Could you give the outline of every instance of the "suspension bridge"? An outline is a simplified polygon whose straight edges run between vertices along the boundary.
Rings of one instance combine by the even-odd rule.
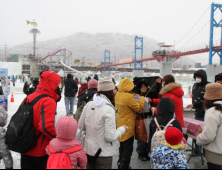
[[[145,56],[143,54],[143,47],[144,43],[143,41],[143,37],[135,37],[135,42],[134,57],[131,61],[123,62],[116,61],[111,63],[111,51],[105,49],[104,56],[104,65],[100,65],[99,68],[104,68],[104,73],[108,69],[109,72],[111,67],[113,67],[130,64],[134,64],[134,70],[137,70],[139,64],[140,69],[143,70],[143,62],[155,60],[161,64],[162,73],[165,74],[170,73],[172,69],[172,63],[176,60],[184,56],[186,56],[205,53],[209,52],[209,70],[212,70],[213,58],[216,53],[220,58],[220,65],[222,65],[222,4],[216,4],[212,3],[209,7],[187,33],[172,46],[162,45],[164,46],[160,46],[166,49],[155,52],[152,54]],[[171,46],[174,50],[169,50]]]

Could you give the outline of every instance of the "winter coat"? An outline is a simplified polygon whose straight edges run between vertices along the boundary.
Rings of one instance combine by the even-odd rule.
[[[195,115],[198,117],[204,117],[205,115],[205,111],[203,107],[203,104],[205,92],[205,88],[206,86],[209,82],[207,80],[207,76],[206,71],[202,70],[198,70],[198,71],[194,73],[194,79],[196,79],[196,75],[197,76],[202,78],[202,82],[200,83],[195,83],[193,87],[192,93],[193,97],[192,98],[192,102],[194,106],[195,111],[196,109]]]
[[[46,155],[45,147],[46,149],[46,147],[52,139],[56,137],[55,129],[54,125],[55,121],[56,109],[56,101],[61,96],[57,95],[56,89],[58,88],[58,87],[60,83],[60,79],[61,79],[59,75],[51,71],[46,71],[41,74],[41,77],[40,82],[35,92],[31,94],[27,97],[27,101],[30,103],[31,102],[37,97],[44,94],[48,95],[50,97],[45,97],[40,100],[34,105],[33,110],[33,124],[36,130],[36,135],[39,135],[41,132],[41,135],[38,140],[36,146],[28,152],[23,155],[26,155],[36,157],[41,157]]]
[[[222,138],[222,112],[215,109],[215,107],[212,107],[206,111],[204,125],[202,133],[198,136],[197,140],[197,144],[201,146],[204,145],[205,150],[213,153],[216,154],[216,158],[215,156],[210,156],[211,158],[211,160],[207,160],[210,162],[215,164],[219,164],[215,162],[217,158],[220,164],[218,165],[222,165],[221,161],[222,159],[222,144],[221,146]],[[222,101],[218,101],[213,104],[218,104],[222,106]],[[208,158],[208,157],[209,156],[205,157]]]
[[[97,74],[95,74],[94,77],[94,79],[98,81],[99,79]]]
[[[82,115],[79,121],[79,127],[80,131],[85,132],[86,132],[86,134],[84,146],[84,150],[87,155],[91,156],[95,156],[99,149],[101,148],[102,151],[99,157],[110,157],[116,155],[118,148],[117,143],[117,139],[119,138],[126,132],[124,127],[122,127],[116,128],[116,121],[115,114],[117,110],[116,109],[105,95],[101,95],[99,96],[95,94],[92,102],[90,102],[84,107]]]
[[[151,157],[151,169],[189,169],[187,161],[187,158],[183,151],[180,149],[172,149],[171,147],[163,145],[158,145],[151,154],[150,159]]]
[[[157,118],[157,120],[160,126],[165,126],[173,119],[174,115],[175,106],[173,102],[170,98],[166,97],[162,97],[160,100],[158,107]],[[149,138],[151,142],[151,140],[155,132],[156,132],[157,126],[154,120],[152,120],[150,124],[150,136]],[[176,120],[171,123],[172,127],[176,127],[177,128],[182,132],[182,128],[180,122],[177,120]]]
[[[117,119],[116,117],[117,123],[117,127],[120,127],[124,125],[128,126],[129,129],[121,138],[117,139],[121,142],[123,142],[135,135],[136,114],[136,112],[139,112],[143,110],[145,102],[145,100],[146,99],[142,98],[139,100],[139,104],[134,98],[134,94],[131,93],[134,87],[134,83],[128,78],[126,78],[121,81],[119,85],[119,90],[116,95],[115,98],[115,105],[118,110],[117,115]]]
[[[29,88],[29,85],[25,83],[23,89],[23,91],[27,96],[35,92],[35,91],[37,87],[37,85],[33,86],[34,87]]]
[[[68,97],[75,97],[75,96],[78,91],[78,86],[75,80],[73,80],[73,76],[72,74],[68,74],[67,76],[67,80],[66,78],[64,82],[65,86],[65,96]]]
[[[89,103],[88,102],[89,100],[93,98],[95,91],[96,90],[90,89],[89,89],[83,93],[79,96],[78,95],[77,109],[83,104],[83,102]]]
[[[86,101],[83,101],[81,106],[77,109],[75,115],[74,113],[73,117],[77,122],[79,122],[81,116],[84,108],[87,103],[94,100],[93,99],[92,97],[89,101],[88,99],[86,103]]]
[[[79,89],[78,96],[79,96],[83,93],[88,89],[88,84],[82,84],[80,88]]]
[[[171,83],[167,85],[166,85],[161,89],[160,94],[159,92],[160,97],[167,97],[171,99],[175,105],[175,109],[174,112],[176,116],[176,118],[180,123],[182,127],[184,127],[183,112],[183,100],[184,92],[181,87],[181,84],[175,83]],[[156,105],[159,103],[160,99],[153,99],[153,104]],[[159,110],[159,107],[158,108]]]
[[[6,130],[3,127],[6,125],[7,121],[7,114],[2,106],[1,108],[0,106],[0,160],[3,159],[4,163],[6,168],[13,168],[13,161],[9,148],[8,150],[8,146],[5,143]]]
[[[78,128],[78,123],[73,123],[74,120],[72,121],[71,122],[69,117],[63,117],[57,122],[56,127],[56,134],[57,134],[56,138],[50,141],[49,145],[56,151],[62,151],[73,148],[77,146],[81,146],[81,143],[75,140],[76,133]],[[83,149],[74,153],[72,153],[68,155],[70,159],[71,163],[72,169],[76,169],[77,165],[78,164],[81,169],[84,169],[86,167],[87,163],[87,157]],[[46,151],[49,156],[50,155],[51,155],[47,146]]]

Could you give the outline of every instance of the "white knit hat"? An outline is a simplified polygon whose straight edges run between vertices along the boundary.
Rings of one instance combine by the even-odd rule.
[[[100,79],[99,78],[98,85],[98,91],[110,91],[115,89],[115,86],[112,80],[112,78],[104,77],[106,78]]]

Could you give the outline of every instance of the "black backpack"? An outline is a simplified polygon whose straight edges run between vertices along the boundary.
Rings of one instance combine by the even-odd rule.
[[[40,137],[41,133],[37,136],[35,135],[36,130],[33,125],[33,106],[41,99],[45,97],[49,97],[48,95],[44,94],[45,95],[41,95],[34,99],[31,103],[27,103],[27,97],[24,101],[24,102],[13,116],[8,126],[5,139],[8,146],[10,150],[20,153],[26,153],[36,146],[38,138]]]

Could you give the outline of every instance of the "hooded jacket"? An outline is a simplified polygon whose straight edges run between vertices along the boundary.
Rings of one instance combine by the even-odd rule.
[[[117,127],[120,127],[124,125],[128,126],[129,130],[120,138],[119,139],[120,142],[123,142],[135,135],[136,114],[136,112],[142,111],[144,107],[145,99],[143,98],[140,99],[138,103],[134,98],[134,94],[131,93],[131,92],[134,88],[134,83],[128,78],[126,78],[122,80],[119,85],[119,90],[116,95],[115,98],[115,105],[118,110],[117,115],[117,119],[116,117],[117,123]]]
[[[78,123],[73,119],[69,117],[63,117],[59,119],[56,125],[56,138],[50,141],[49,145],[56,151],[62,151],[73,148],[77,146],[81,146],[81,143],[75,140],[76,133],[78,128]],[[76,169],[78,163],[79,167],[79,168],[83,169],[86,167],[87,163],[87,157],[84,151],[85,150],[81,150],[76,152],[68,155],[70,159],[71,163],[72,169]],[[46,149],[47,154],[50,156],[51,154],[48,149],[48,146]]]
[[[202,78],[202,82],[200,83],[195,83],[193,87],[192,93],[193,95],[192,100],[193,106],[194,104],[194,109],[196,110],[195,115],[199,117],[204,117],[205,115],[205,111],[203,107],[203,104],[205,92],[205,88],[206,86],[209,82],[207,80],[207,76],[206,71],[202,70],[199,70],[194,73],[194,78],[195,80],[197,76]]]
[[[183,112],[183,101],[182,97],[184,96],[184,92],[181,87],[181,84],[175,83],[171,83],[167,85],[166,85],[161,89],[160,94],[159,92],[160,97],[166,97],[170,98],[173,102],[175,106],[175,108],[174,112],[176,116],[176,118],[180,123],[182,127],[184,127]],[[156,105],[159,103],[160,99],[153,99],[153,104]],[[160,109],[159,106],[158,109]]]
[[[93,98],[93,101],[89,102],[84,108],[81,116],[79,122],[79,128],[81,132],[85,132],[86,134],[84,146],[84,150],[87,155],[91,156],[95,156],[100,147],[102,151],[99,157],[110,157],[116,155],[118,150],[117,141],[118,137],[119,138],[126,132],[124,127],[122,127],[116,128],[116,121],[115,114],[117,110],[116,109],[111,103],[109,99],[104,95],[102,95],[98,96],[96,93]]]
[[[41,157],[46,155],[45,147],[46,149],[46,147],[52,139],[56,137],[55,129],[54,125],[56,112],[56,100],[60,97],[57,93],[57,89],[60,83],[61,79],[59,75],[51,71],[45,71],[39,76],[41,77],[40,82],[35,92],[35,93],[30,94],[27,98],[27,102],[31,102],[37,97],[44,94],[48,95],[50,97],[45,97],[41,99],[34,105],[33,110],[33,124],[36,130],[36,135],[39,135],[41,132],[41,135],[38,140],[36,146],[28,152],[23,155],[26,155],[36,157]]]
[[[160,126],[166,126],[170,120],[172,120],[174,115],[175,105],[171,99],[167,97],[162,97],[158,105],[157,120]],[[155,132],[156,132],[157,126],[154,120],[152,120],[150,124],[150,142],[152,138]],[[180,122],[176,119],[177,120],[173,121],[172,126],[178,128],[182,133],[182,128]]]
[[[75,97],[75,96],[78,91],[78,86],[76,82],[73,78],[73,75],[72,74],[68,74],[67,76],[67,80],[66,78],[64,82],[65,86],[65,96],[68,97]]]
[[[8,146],[5,143],[6,130],[3,127],[6,125],[7,121],[7,114],[2,106],[1,108],[0,106],[0,160],[3,159],[4,163],[6,168],[13,168],[13,161],[9,148],[8,150]]]
[[[79,96],[85,92],[86,92],[86,91],[88,88],[88,84],[82,84],[80,88],[79,89],[78,96]]]
[[[222,161],[221,163],[222,157],[222,147],[221,143],[222,139],[222,112],[215,109],[215,107],[209,108],[206,112],[203,130],[201,134],[197,137],[197,144],[201,146],[204,145],[204,147],[206,151],[206,159],[211,163],[217,164],[218,165],[222,165]],[[214,102],[214,104],[217,104],[222,106],[222,101],[216,101],[218,102]]]
[[[84,102],[88,103],[88,101],[92,99],[94,95],[95,90],[93,89],[88,89],[87,91],[83,93],[79,96],[78,97],[77,110],[83,103]]]
[[[97,74],[95,74],[94,77],[94,79],[98,81],[99,79]]]

